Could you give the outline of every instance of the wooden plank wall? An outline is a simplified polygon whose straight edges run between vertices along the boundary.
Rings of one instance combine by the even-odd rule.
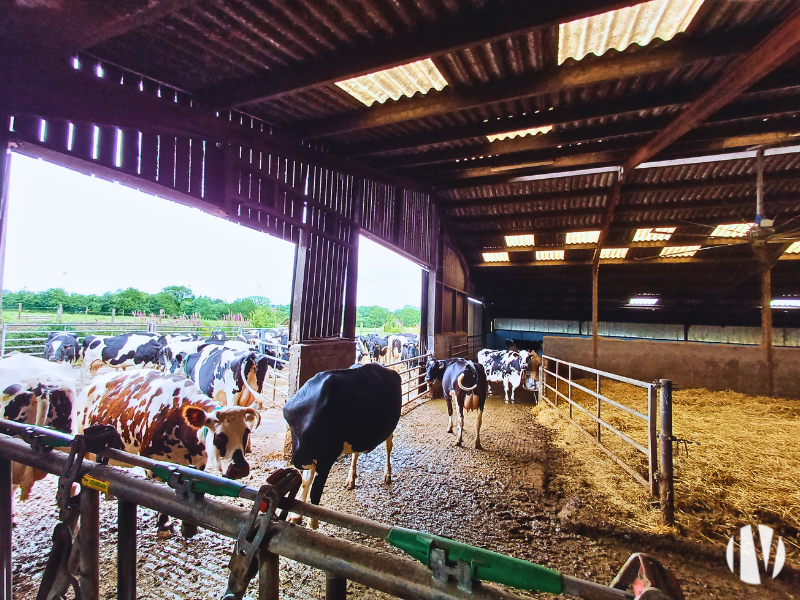
[[[295,278],[294,322],[297,326],[295,341],[341,337],[346,279],[357,275],[351,252],[357,252],[357,234],[363,229],[425,264],[435,262],[436,219],[430,194],[400,188],[378,180],[366,179],[316,164],[308,164],[291,157],[238,145],[208,142],[201,137],[183,137],[166,132],[140,131],[65,122],[45,122],[35,116],[12,117],[8,126],[14,138],[71,158],[104,168],[96,174],[109,178],[108,173],[124,173],[126,181],[145,181],[147,190],[165,188],[168,197],[180,196],[199,208],[238,223],[300,245],[296,267],[301,267],[302,278]],[[130,88],[132,92],[148,94],[189,107],[195,106],[188,93],[80,55],[74,66]],[[233,110],[216,115],[236,125],[263,132],[267,142],[273,134],[271,125]]]

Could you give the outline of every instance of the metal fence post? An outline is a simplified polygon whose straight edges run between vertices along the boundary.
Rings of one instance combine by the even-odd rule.
[[[279,555],[268,552],[263,545],[259,552],[259,564],[258,597],[259,600],[279,600],[280,581],[279,580]]]
[[[118,504],[117,587],[117,600],[136,600],[137,596],[136,590],[137,540],[137,504],[119,499]]]
[[[672,382],[668,380],[660,380],[660,426],[661,432],[660,439],[661,443],[659,484],[662,519],[664,525],[674,525],[674,483],[673,479],[672,428]]]
[[[79,584],[82,600],[99,600],[99,492],[84,486],[81,491],[80,506],[80,512],[81,526],[79,534],[80,554],[80,571]]]
[[[601,442],[601,426],[599,422],[601,415],[601,402],[598,396],[596,399],[596,414],[598,421],[596,424],[596,438],[598,442]],[[596,376],[596,393],[600,396],[600,375],[599,372]]]
[[[346,589],[347,581],[346,579],[333,576],[330,573],[326,572],[326,600],[345,600],[346,596]]]
[[[657,391],[660,386],[659,382],[655,381],[648,389],[648,471],[651,496],[659,497],[658,472],[657,462],[658,458],[657,415],[658,406]]]
[[[573,382],[572,373],[572,365],[568,365],[568,389],[569,411],[569,416],[572,420],[573,416],[572,393],[572,380]]]
[[[0,334],[0,356],[4,356],[5,354],[6,339],[7,331],[7,325],[2,323],[2,330]]]
[[[12,484],[11,461],[0,457],[0,600],[12,600]]]

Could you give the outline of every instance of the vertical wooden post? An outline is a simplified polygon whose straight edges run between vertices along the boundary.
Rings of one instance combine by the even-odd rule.
[[[762,316],[762,345],[765,355],[767,383],[767,396],[772,397],[774,393],[774,377],[773,336],[771,299],[771,266],[766,262],[761,268]]]
[[[359,232],[355,227],[351,234],[351,244],[347,251],[348,255],[345,288],[344,311],[344,324],[342,337],[351,339],[355,339],[357,311],[358,254],[359,250]],[[360,223],[360,212],[364,182],[360,179],[355,179],[353,194],[354,220]]]
[[[99,600],[99,539],[100,535],[99,524],[99,492],[85,487],[81,490],[80,509],[81,525],[78,540],[80,547],[80,569],[79,586],[83,600]]]
[[[5,267],[5,256],[9,189],[10,177],[10,167],[11,155],[9,145],[9,136],[8,127],[9,119],[8,115],[0,114],[0,318],[2,318],[2,300],[3,278]],[[19,306],[19,317],[21,317],[21,303]]]
[[[111,323],[114,323],[115,321],[115,317],[116,309],[114,308],[112,308],[111,319]],[[88,308],[87,309],[88,311]]]
[[[301,328],[303,321],[304,293],[306,274],[306,266],[310,249],[309,244],[310,233],[306,230],[300,229],[296,251],[294,267],[292,299],[290,314],[290,324],[289,339],[293,342],[298,342],[302,340],[302,335]]]
[[[63,312],[63,304],[59,304],[58,308],[57,309],[57,323],[61,323],[62,322]]]
[[[648,387],[648,458],[648,478],[650,485],[650,492],[652,496],[657,497],[659,496],[658,478],[657,480],[658,468],[657,464],[658,458],[657,415],[658,407],[658,381],[656,381]]]
[[[22,320],[21,319],[22,303],[18,303],[18,320]]]
[[[659,482],[662,524],[670,526],[674,524],[674,485],[672,444],[673,440],[672,407],[672,382],[668,380],[660,380],[660,440],[661,444]]]
[[[598,367],[598,290],[599,266],[599,248],[596,252],[596,258],[592,264],[592,324],[593,366],[596,370]]]

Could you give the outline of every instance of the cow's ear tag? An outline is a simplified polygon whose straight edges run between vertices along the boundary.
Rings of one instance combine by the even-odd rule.
[[[206,425],[208,418],[204,409],[197,406],[187,406],[183,408],[183,416],[190,425],[198,429],[201,427]]]

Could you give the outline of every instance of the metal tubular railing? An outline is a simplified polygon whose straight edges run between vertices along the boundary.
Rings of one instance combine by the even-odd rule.
[[[468,358],[469,346],[469,342],[462,344],[457,344],[451,345],[451,349],[450,356],[452,358],[458,357],[463,358]]]
[[[477,600],[521,600],[521,596],[486,583],[464,587],[463,576],[453,583],[444,561],[441,566],[430,557],[418,557],[409,549],[421,563],[385,552],[386,551],[335,538],[281,521],[271,521],[258,553],[258,600],[277,600],[279,597],[278,555],[325,571],[331,600],[343,597],[344,582],[348,579],[401,598],[448,600],[471,598]],[[83,600],[99,600],[99,506],[97,488],[118,498],[118,597],[120,600],[136,599],[136,506],[143,506],[235,539],[247,539],[254,516],[260,512],[255,506],[249,510],[196,494],[196,488],[183,488],[175,481],[176,489],[194,489],[193,493],[177,493],[167,485],[136,477],[123,470],[83,459],[74,481],[81,482],[81,527],[77,540],[81,551],[79,582]],[[52,474],[67,474],[71,457],[63,452],[36,452],[25,441],[10,436],[14,434],[28,435],[57,448],[72,442],[75,437],[54,430],[0,420],[0,583],[4,584],[2,600],[11,600],[11,489],[10,465],[12,460]],[[633,594],[568,576],[527,562],[439,538],[435,539],[453,552],[468,549],[500,565],[526,573],[532,586],[523,589],[545,590],[542,586],[556,586],[552,593],[568,594],[594,600],[632,600]],[[388,541],[398,548],[407,549],[398,541],[403,534],[426,539],[432,536],[402,529],[283,497],[277,502],[279,507]],[[201,489],[207,495],[232,496],[260,502],[260,491],[195,469],[173,466],[182,476],[191,471],[191,480],[205,485]],[[147,466],[157,474],[169,464],[114,450],[99,450],[98,455],[130,465]],[[488,565],[481,566],[475,572],[467,571],[474,578]]]
[[[599,370],[543,355],[540,376],[542,387],[541,397],[572,423],[605,453],[653,495],[660,498],[665,522],[672,525],[673,488],[671,442],[672,438],[671,411],[671,382],[667,380],[657,380],[650,383]],[[642,388],[647,394],[647,415],[641,412],[610,399],[601,393],[601,377]],[[647,446],[636,441],[603,419],[601,409],[604,404],[620,410],[645,423],[647,432]],[[649,464],[646,478],[629,465],[602,441],[604,428],[645,456]],[[658,443],[657,426],[659,398],[663,430],[666,410],[669,416],[667,430],[661,433],[662,457],[660,471],[658,461]],[[573,388],[595,399],[595,412],[591,411],[573,400]],[[589,432],[574,417],[573,408],[595,421],[595,432]],[[596,389],[592,390],[575,382],[572,377],[579,371],[584,379],[590,373],[596,380]],[[568,411],[561,411],[559,400],[567,401]],[[559,381],[567,385],[566,394],[559,390]],[[664,455],[664,445],[669,446],[669,456]],[[548,397],[548,391],[553,392],[553,400]],[[562,374],[564,370],[568,371],[566,378]]]
[[[387,368],[400,366],[408,368],[397,371],[403,381],[402,386],[402,394],[405,398],[403,401],[403,406],[425,395],[429,390],[429,386],[424,380],[426,372],[426,365],[429,355],[423,355],[398,361],[385,365]],[[412,392],[419,392],[412,397]],[[416,380],[416,385],[411,384]]]

